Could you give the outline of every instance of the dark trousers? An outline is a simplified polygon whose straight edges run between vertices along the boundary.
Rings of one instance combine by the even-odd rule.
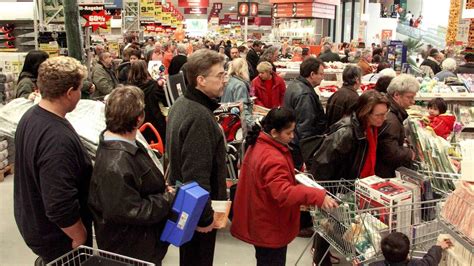
[[[324,260],[322,260],[326,252],[330,247],[329,243],[323,238],[318,234],[316,234],[314,239],[313,246],[314,250],[313,261],[316,265],[328,266],[332,265],[330,257],[331,257],[329,251],[324,258]]]
[[[285,266],[286,260],[287,246],[286,246],[279,248],[268,248],[255,246],[256,254],[257,266]]]
[[[309,212],[307,211],[301,211],[300,214],[300,230],[303,229],[311,227],[313,227],[313,223],[312,218]]]
[[[213,266],[214,251],[215,247],[216,235],[217,230],[214,230],[208,233],[204,233],[194,232],[194,236],[191,240],[180,247],[180,266]]]

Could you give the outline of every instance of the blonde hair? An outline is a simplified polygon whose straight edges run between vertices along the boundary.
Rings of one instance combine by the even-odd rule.
[[[82,82],[87,76],[87,68],[84,66],[77,60],[71,57],[59,56],[60,57],[49,58],[39,66],[37,84],[41,94],[42,98],[51,100],[52,99],[56,99],[64,95],[71,87],[75,90],[80,89]]]
[[[231,75],[235,75],[247,81],[249,81],[250,80],[249,75],[248,65],[246,60],[242,58],[236,58],[229,63],[228,75],[231,76]]]
[[[296,47],[293,49],[293,53],[298,54],[300,54],[301,56],[303,49],[300,47]]]
[[[271,63],[264,61],[266,62],[262,62],[258,64],[256,69],[257,69],[258,72],[272,72],[273,68],[271,64]]]

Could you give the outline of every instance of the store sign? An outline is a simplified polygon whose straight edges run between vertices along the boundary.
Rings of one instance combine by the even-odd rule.
[[[223,4],[221,3],[213,3],[213,5],[212,9],[215,10],[219,11],[223,9],[222,8]]]
[[[284,3],[282,4],[274,4],[272,9],[273,13],[273,17],[278,18],[314,18],[335,19],[335,6],[331,5],[316,3]]]
[[[121,0],[105,0],[104,3],[106,9],[122,9],[123,7],[123,1]]]
[[[145,21],[154,21],[155,17],[155,1],[153,0],[140,0],[140,20]]]
[[[99,28],[107,29],[107,23],[111,18],[111,16],[105,14],[105,10],[102,10],[98,12],[93,10],[92,14],[83,16],[87,21],[85,25],[83,26],[87,27],[91,26],[93,32],[97,30]]]
[[[79,5],[104,5],[105,1],[103,0],[78,0],[77,3]]]
[[[184,8],[184,14],[207,14],[207,8]]]
[[[336,11],[335,6],[326,4],[314,3],[313,6],[313,10],[312,17],[317,18],[331,19],[335,19]]]
[[[188,8],[197,7],[209,7],[209,0],[178,0],[178,7]]]
[[[246,17],[251,16],[253,17],[258,15],[258,3],[252,2],[238,2],[238,16],[242,17]]]
[[[327,4],[337,6],[341,5],[340,4],[341,0],[291,0],[293,1],[285,0],[270,0],[269,2],[273,4],[277,4],[284,3],[282,4],[295,3],[318,3]]]

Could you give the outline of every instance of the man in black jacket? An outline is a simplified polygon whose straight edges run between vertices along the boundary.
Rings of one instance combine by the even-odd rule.
[[[223,95],[225,74],[224,67],[224,57],[216,52],[205,49],[201,49],[193,53],[186,64],[186,74],[189,85],[183,97],[179,98],[171,108],[169,112],[166,137],[167,141],[167,153],[169,160],[170,183],[177,184],[195,181],[210,193],[210,200],[227,200],[226,185],[227,172],[226,167],[226,152],[224,136],[212,112],[220,106],[215,99]],[[214,227],[213,211],[209,200],[198,223],[198,227],[191,241],[180,247],[180,265],[208,265],[212,265],[214,254],[216,235]]]
[[[474,55],[473,53],[469,53],[464,56],[466,63],[462,65],[458,66],[456,73],[463,74],[463,73],[470,74],[474,74]]]
[[[260,59],[259,55],[262,51],[262,43],[257,40],[253,42],[252,46],[248,52],[246,58],[247,61],[249,65],[250,80],[252,80],[259,74],[256,70],[256,68]]]
[[[327,119],[323,108],[318,96],[313,88],[319,85],[323,78],[324,70],[323,62],[318,59],[310,57],[303,61],[300,67],[300,76],[290,82],[286,90],[284,98],[284,106],[294,111],[296,115],[296,120],[295,136],[291,144],[293,149],[292,153],[296,169],[301,169],[303,164],[301,152],[299,145],[300,140],[308,137],[324,133],[327,126]]]
[[[360,88],[361,80],[361,71],[359,67],[351,65],[345,67],[343,74],[343,87],[339,88],[328,100],[326,110],[328,121],[328,127],[332,125],[338,121],[342,118],[346,116],[350,116],[354,110],[358,99],[360,95],[356,91]]]
[[[169,76],[173,75],[178,74],[181,69],[181,68],[187,61],[187,53],[186,46],[183,44],[179,44],[177,47],[177,55],[172,58],[168,71]]]
[[[437,49],[431,49],[427,58],[422,62],[421,66],[425,65],[430,67],[433,71],[434,75],[441,71],[440,62],[443,56]]]
[[[341,61],[340,56],[336,53],[332,52],[332,48],[331,44],[326,44],[323,46],[323,50],[318,57],[321,61],[326,62],[332,62]]]
[[[376,175],[385,178],[391,178],[395,177],[395,169],[401,166],[410,164],[415,156],[414,152],[406,146],[406,142],[405,129],[402,122],[408,117],[406,110],[415,103],[414,98],[419,89],[419,83],[413,76],[406,74],[402,74],[392,80],[387,90],[389,100],[391,107],[386,119],[386,123],[387,127],[381,132],[379,132],[379,136],[377,146],[376,166],[375,171]]]
[[[92,245],[92,218],[87,205],[88,190],[92,169],[92,163],[77,133],[65,117],[66,114],[74,110],[81,96],[82,81],[87,76],[87,69],[76,60],[70,57],[55,57],[47,60],[40,65],[37,83],[42,96],[41,101],[26,112],[19,122],[15,136],[15,147],[14,214],[18,228],[23,238],[32,251],[39,256],[37,262],[49,262],[61,256],[80,245]]]

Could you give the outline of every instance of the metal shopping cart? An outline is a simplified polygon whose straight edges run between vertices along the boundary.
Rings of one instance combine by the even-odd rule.
[[[312,217],[316,233],[323,238],[348,261],[355,263],[368,263],[382,258],[380,242],[384,236],[394,231],[402,232],[410,238],[412,254],[426,251],[435,244],[438,236],[441,232],[437,218],[437,205],[442,199],[427,201],[418,201],[407,204],[401,204],[390,206],[384,206],[373,200],[363,197],[355,188],[355,181],[346,180],[338,181],[323,181],[318,183],[326,189],[328,194],[335,198],[339,203],[339,208],[328,211],[314,207],[310,212]],[[298,263],[315,236],[314,234],[296,263]],[[328,255],[329,248],[324,255]]]
[[[84,246],[80,246],[75,249],[55,260],[47,264],[47,266],[103,266],[132,266],[154,266],[155,264],[120,255],[105,251]]]

